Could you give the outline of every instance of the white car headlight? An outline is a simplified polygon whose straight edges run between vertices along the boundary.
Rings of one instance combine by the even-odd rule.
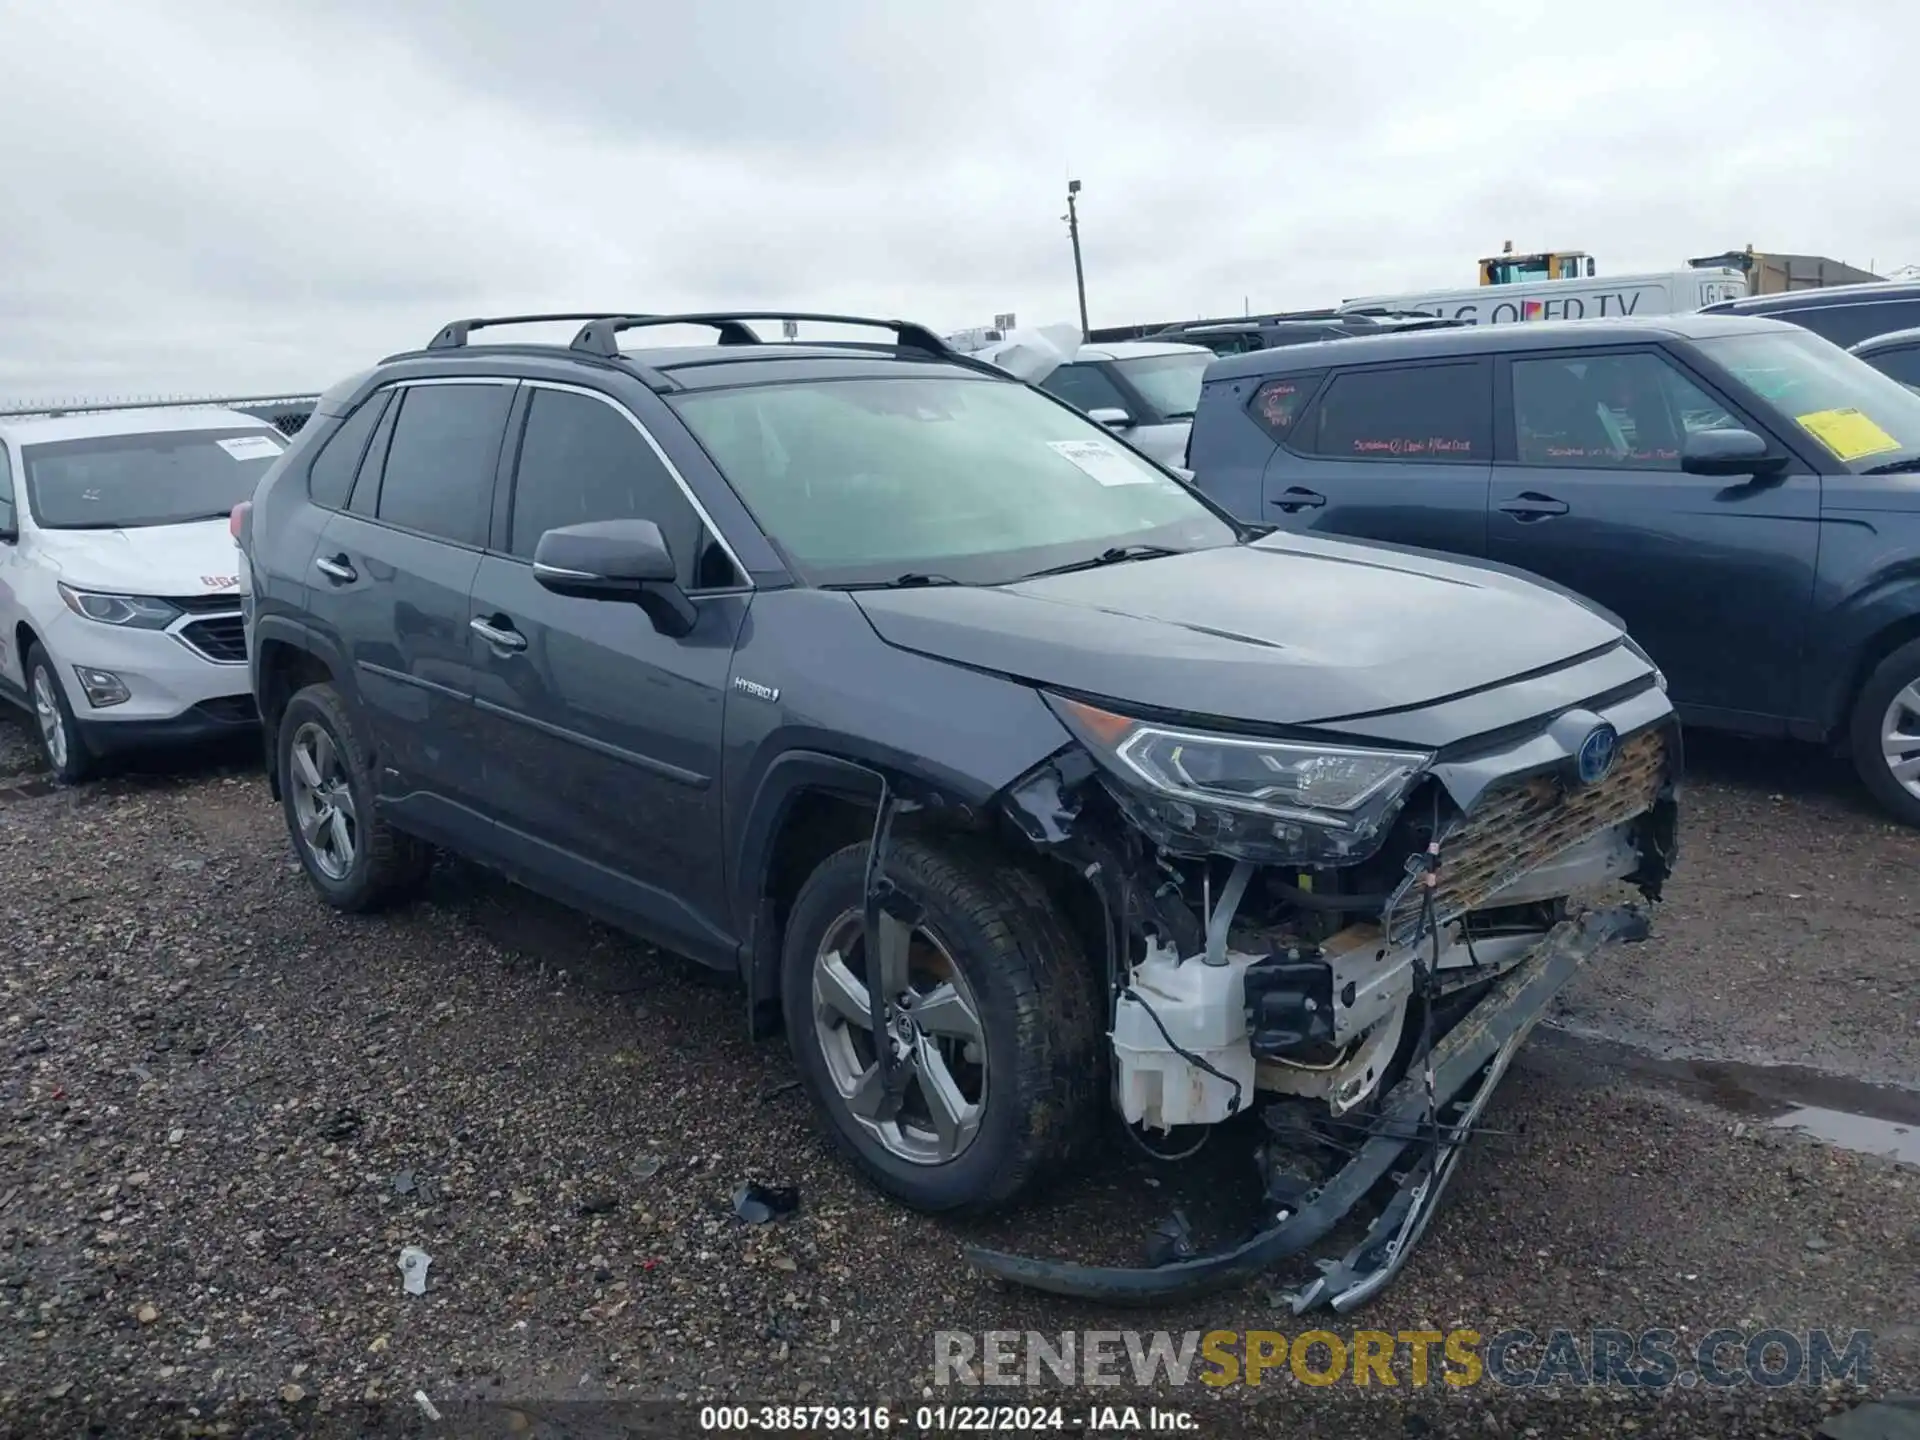
[[[1057,696],[1048,698],[1054,709],[1123,786],[1115,796],[1156,843],[1176,852],[1233,854],[1270,863],[1310,863],[1359,858],[1370,851],[1411,785],[1433,759],[1431,752],[1260,738],[1194,730],[1135,719]]]
[[[61,600],[75,613],[89,620],[108,625],[159,630],[167,627],[183,613],[178,607],[165,600],[153,597],[80,591],[58,581],[57,587]]]

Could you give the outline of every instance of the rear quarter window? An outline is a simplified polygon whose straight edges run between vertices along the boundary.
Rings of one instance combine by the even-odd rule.
[[[1297,424],[1324,378],[1324,370],[1276,377],[1260,384],[1248,401],[1247,410],[1253,421],[1275,441],[1285,443],[1292,440]]]
[[[346,417],[322,443],[308,470],[309,497],[318,505],[335,510],[344,509],[369,439],[392,393],[382,390],[371,397]]]

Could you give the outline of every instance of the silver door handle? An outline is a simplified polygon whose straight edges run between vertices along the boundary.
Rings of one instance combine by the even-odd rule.
[[[319,557],[314,560],[314,567],[335,582],[347,583],[357,579],[357,573],[351,565],[340,558]]]
[[[527,639],[515,630],[498,628],[482,618],[476,617],[470,620],[470,628],[489,643],[499,648],[511,651],[523,651],[527,646]]]

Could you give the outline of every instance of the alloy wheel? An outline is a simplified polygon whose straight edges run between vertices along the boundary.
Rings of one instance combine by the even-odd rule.
[[[1920,677],[1894,695],[1884,715],[1881,727],[1883,757],[1896,782],[1910,794],[1920,799]]]
[[[963,1153],[976,1137],[985,1112],[988,1079],[986,1039],[974,993],[944,944],[924,927],[914,927],[883,913],[879,921],[879,956],[867,956],[862,912],[850,909],[829,926],[817,950],[813,968],[812,1003],[816,1035],[832,1085],[851,1117],[893,1156],[917,1165],[942,1165]],[[870,1006],[871,986],[878,986],[883,996],[881,1033],[876,1036]],[[891,1056],[894,1084],[889,1087],[881,1047]]]
[[[359,830],[357,813],[349,781],[335,741],[323,726],[307,721],[295,733],[291,748],[290,782],[294,809],[302,841],[315,866],[330,880],[341,881],[350,873],[354,862]]]
[[[32,698],[35,715],[52,764],[56,771],[64,771],[68,761],[68,746],[64,718],[56,695],[53,688],[54,682],[46,667],[42,665],[35,668],[32,685]]]

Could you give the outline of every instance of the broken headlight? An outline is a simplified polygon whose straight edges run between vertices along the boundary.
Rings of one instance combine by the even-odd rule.
[[[1344,863],[1364,859],[1374,848],[1409,787],[1433,758],[1429,752],[1380,749],[1205,732],[1139,720],[1056,695],[1048,702],[1119,784],[1109,787],[1124,810],[1161,847],[1175,853],[1228,855],[1267,863]]]

